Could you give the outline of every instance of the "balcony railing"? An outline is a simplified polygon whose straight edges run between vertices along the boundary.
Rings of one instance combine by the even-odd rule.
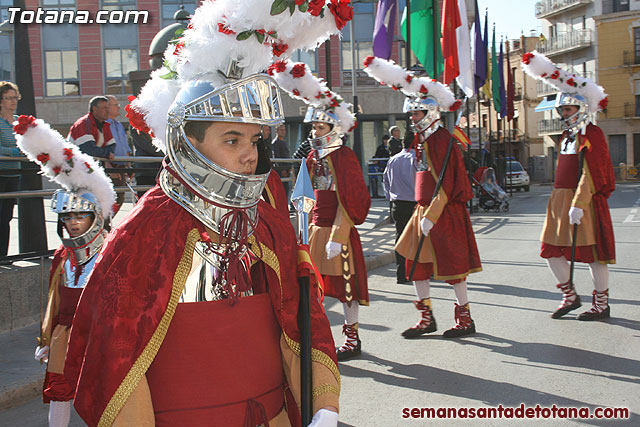
[[[592,32],[590,29],[581,29],[583,30],[572,31],[560,34],[556,37],[553,37],[547,40],[537,43],[537,50],[548,55],[552,55],[586,47],[591,46],[593,41]]]
[[[635,103],[625,103],[624,106],[624,117],[628,118],[635,117],[640,117],[640,105],[639,105]]]
[[[540,19],[548,17],[558,13],[563,12],[576,6],[587,4],[592,2],[592,0],[543,0],[535,3],[536,18]]]
[[[551,85],[542,80],[536,81],[536,92],[538,97],[541,97],[557,93],[559,91]],[[575,73],[575,74],[586,78],[593,79],[593,72],[584,72],[582,73]]]
[[[540,135],[549,134],[559,134],[563,132],[564,126],[561,119],[547,119],[541,120],[538,124],[538,132]]]
[[[625,50],[623,53],[623,63],[625,66],[640,65],[640,57],[635,51],[631,51]]]

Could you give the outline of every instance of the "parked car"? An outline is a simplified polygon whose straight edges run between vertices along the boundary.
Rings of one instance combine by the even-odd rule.
[[[523,167],[519,161],[513,160],[507,160],[507,168],[505,179],[505,186],[514,188],[518,190],[521,188],[528,192],[530,188],[530,178],[527,172]]]

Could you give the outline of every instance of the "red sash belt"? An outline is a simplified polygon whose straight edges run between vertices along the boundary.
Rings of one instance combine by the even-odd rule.
[[[574,189],[577,188],[578,180],[579,159],[578,154],[559,154],[558,158],[554,188],[570,188]]]
[[[193,425],[230,426],[254,426],[264,423],[276,416],[284,406],[284,386],[285,382],[280,346],[281,329],[275,317],[268,293],[241,298],[232,306],[227,300],[209,302],[179,303],[165,338],[152,364],[146,374],[151,392],[156,424],[160,426],[189,426]]]
[[[78,302],[84,288],[72,288],[61,285],[59,287],[60,297],[60,301],[58,319],[58,324],[66,326],[71,326]]]
[[[416,173],[415,190],[415,198],[418,203],[422,206],[426,206],[430,204],[433,194],[435,190],[436,182],[433,177],[430,170],[425,171],[419,171]]]
[[[332,226],[336,216],[338,205],[337,195],[335,191],[327,190],[314,190],[314,194],[316,198],[316,203],[312,212],[312,223],[321,227],[330,227]]]

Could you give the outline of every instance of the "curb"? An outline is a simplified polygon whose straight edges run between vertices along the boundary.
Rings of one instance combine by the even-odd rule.
[[[40,374],[26,378],[19,383],[15,383],[3,388],[0,392],[0,411],[15,407],[25,403],[37,397],[42,395],[42,390],[44,378],[44,375]]]

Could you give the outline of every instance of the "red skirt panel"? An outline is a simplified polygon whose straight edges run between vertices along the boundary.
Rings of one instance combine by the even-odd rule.
[[[559,246],[543,243],[542,244],[540,256],[543,258],[552,258],[563,257],[570,261],[571,255],[572,248],[569,246]],[[575,258],[575,262],[592,263],[597,261],[595,254],[596,254],[596,245],[589,245],[587,246],[576,246]]]
[[[274,315],[269,294],[261,294],[254,296],[241,298],[232,306],[228,300],[179,304],[165,338],[152,364],[146,374],[150,389],[157,426],[204,425],[231,426],[259,425],[275,417],[284,408],[285,380],[279,343],[282,332]]]

